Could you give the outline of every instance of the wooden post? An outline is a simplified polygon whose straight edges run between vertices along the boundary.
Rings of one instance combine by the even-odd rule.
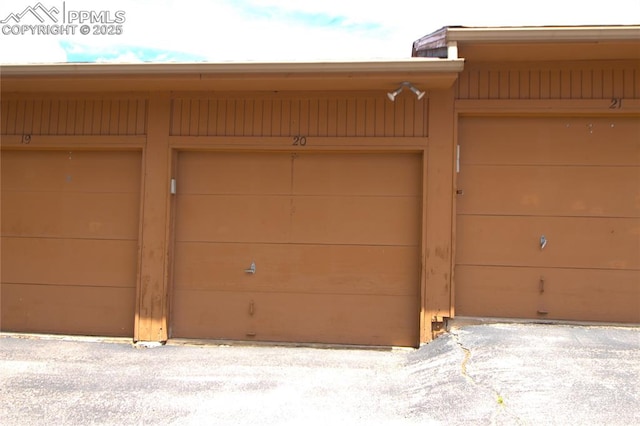
[[[149,98],[147,130],[147,139],[143,159],[143,178],[141,220],[140,260],[134,338],[135,341],[166,341],[168,337],[167,328],[167,280],[166,276],[167,262],[167,228],[169,221],[169,193],[171,160],[169,146],[170,118],[170,109],[171,105],[169,93],[152,93]]]
[[[426,181],[426,242],[423,277],[424,281],[423,303],[423,326],[421,330],[421,342],[429,342],[432,338],[432,323],[450,315],[452,304],[451,296],[452,286],[453,211],[455,147],[454,138],[454,95],[452,88],[447,90],[433,91],[429,99],[429,142],[427,150],[426,166],[428,173]]]

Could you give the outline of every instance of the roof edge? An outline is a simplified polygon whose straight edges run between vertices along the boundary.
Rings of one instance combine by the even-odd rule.
[[[458,72],[463,69],[464,61],[460,59],[453,60],[430,58],[409,58],[397,60],[339,61],[323,62],[238,62],[216,63],[148,63],[132,64],[110,63],[67,63],[45,64],[10,64],[0,65],[0,77],[21,77],[84,76],[124,75],[179,75],[196,74],[219,75],[241,73],[245,75],[330,73],[374,73],[397,72]]]
[[[627,41],[636,41],[640,39],[640,26],[562,26],[558,27],[498,27],[476,28],[448,28],[447,33],[448,41],[476,41],[487,42],[491,41],[502,42],[555,42],[562,41],[567,42],[574,41],[578,42],[587,41]]]
[[[640,41],[640,25],[622,25],[620,26],[543,26],[537,27],[533,26],[519,27],[456,27],[450,26],[444,27],[415,41],[412,46],[414,52],[443,47],[451,42],[474,43],[472,42],[484,43],[488,42],[503,43],[530,42],[587,42],[610,41]]]

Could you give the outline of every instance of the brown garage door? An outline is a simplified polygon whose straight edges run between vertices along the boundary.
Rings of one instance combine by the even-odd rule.
[[[182,152],[178,162],[175,259],[172,317],[172,337],[413,346],[418,343],[419,303],[419,267],[421,157],[413,154],[358,154],[222,153]],[[255,263],[255,274],[246,271]]]
[[[463,315],[629,322],[640,322],[640,119],[628,117],[488,118],[462,118],[459,130],[462,162],[457,185],[464,193],[458,196],[457,213],[456,314]]]
[[[121,336],[131,336],[133,330],[137,252],[141,156],[140,152],[40,151],[2,151],[2,218],[2,330],[9,331]]]

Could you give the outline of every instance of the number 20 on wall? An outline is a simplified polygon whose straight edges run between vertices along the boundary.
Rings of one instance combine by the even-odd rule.
[[[307,142],[307,140],[305,136],[294,136],[292,145],[295,146],[306,146]]]

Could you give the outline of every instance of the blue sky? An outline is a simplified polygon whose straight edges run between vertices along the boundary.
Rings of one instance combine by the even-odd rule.
[[[75,34],[49,35],[10,34],[20,28],[3,28],[0,34],[0,62],[7,63],[68,62],[187,62],[340,60],[386,58],[405,58],[410,56],[412,41],[446,25],[488,26],[555,25],[617,25],[640,24],[640,1],[622,0],[539,0],[535,2],[523,2],[499,0],[453,0],[446,2],[431,0],[393,0],[379,1],[325,0],[74,0],[13,0],[0,3],[0,20],[41,3],[46,10],[68,11],[105,13],[112,19],[118,10],[125,22],[104,25],[120,25],[119,34],[93,35],[95,23],[89,22],[90,35],[79,34],[79,24]],[[43,24],[27,13],[18,25]],[[15,21],[0,25],[16,25]]]

